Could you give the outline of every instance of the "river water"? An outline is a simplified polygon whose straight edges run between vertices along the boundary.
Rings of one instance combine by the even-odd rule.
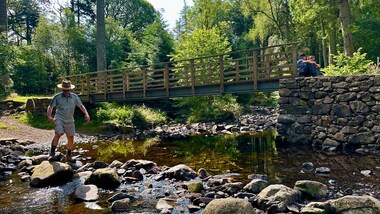
[[[160,166],[172,166],[182,163],[195,169],[204,168],[212,174],[239,173],[236,179],[248,183],[247,175],[256,174],[262,174],[267,176],[270,183],[282,183],[292,188],[297,180],[309,179],[327,184],[334,194],[332,197],[338,197],[346,194],[371,195],[380,199],[379,181],[380,177],[380,157],[372,155],[347,154],[339,153],[330,154],[316,151],[309,147],[295,147],[289,146],[284,142],[275,142],[276,136],[275,131],[268,131],[254,135],[246,135],[236,136],[232,135],[216,136],[192,136],[187,139],[175,140],[162,140],[155,138],[137,141],[105,141],[83,144],[77,144],[75,154],[80,154],[83,159],[95,159],[110,163],[114,160],[125,162],[131,159],[144,159],[154,161]],[[21,182],[17,173],[13,173],[0,183],[0,213],[110,213],[106,199],[112,195],[112,191],[101,190],[101,197],[98,203],[80,203],[75,201],[72,194],[79,183],[78,179],[66,185],[58,187],[37,189],[29,187],[28,183]],[[315,169],[320,167],[328,167],[332,171],[328,174],[316,174]],[[306,170],[301,167],[306,162],[311,162],[315,167],[311,170]],[[371,170],[370,176],[360,173],[364,170]]]

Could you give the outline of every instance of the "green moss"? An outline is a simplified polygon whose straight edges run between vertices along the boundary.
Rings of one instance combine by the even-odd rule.
[[[203,188],[203,186],[202,182],[190,182],[192,183],[188,183],[187,186],[189,191],[195,193],[200,193]]]

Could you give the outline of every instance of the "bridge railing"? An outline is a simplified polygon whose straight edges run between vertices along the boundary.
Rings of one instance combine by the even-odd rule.
[[[75,92],[81,95],[102,94],[106,97],[108,93],[125,93],[133,91],[142,91],[143,96],[146,96],[146,92],[152,90],[166,90],[168,97],[170,89],[181,87],[190,87],[194,91],[197,86],[219,84],[222,90],[225,84],[237,84],[243,82],[253,82],[255,90],[257,87],[258,82],[294,76],[296,73],[296,63],[299,50],[298,43],[290,43],[288,44],[271,46],[240,51],[217,55],[196,58],[178,61],[160,63],[148,65],[107,70],[73,75],[65,77],[73,82],[76,86]]]

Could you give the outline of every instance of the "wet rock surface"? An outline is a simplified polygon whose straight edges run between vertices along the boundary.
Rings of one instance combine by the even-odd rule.
[[[335,192],[336,181],[329,179],[329,188],[324,184],[310,180],[300,180],[294,183],[294,188],[279,184],[272,184],[267,180],[268,176],[264,174],[250,174],[244,181],[236,180],[237,173],[213,175],[205,169],[198,170],[198,173],[190,167],[182,164],[171,167],[159,166],[153,161],[138,159],[132,159],[125,162],[114,160],[110,164],[96,160],[87,161],[81,168],[74,169],[68,164],[60,162],[47,162],[44,155],[25,157],[20,152],[19,156],[12,156],[15,170],[20,170],[19,179],[29,183],[33,186],[39,187],[47,185],[34,185],[37,176],[32,174],[42,171],[52,172],[57,169],[69,170],[76,175],[64,180],[62,176],[54,177],[66,186],[74,185],[66,197],[72,193],[78,202],[85,201],[95,201],[84,206],[90,209],[108,209],[114,212],[132,212],[159,213],[279,213],[287,212],[304,213],[326,213],[331,212],[348,213],[360,210],[371,212],[378,212],[380,202],[376,198],[367,196],[358,196],[342,197],[346,194],[353,194],[353,190],[347,189],[340,193]],[[298,170],[305,170],[311,174],[318,174],[313,168],[322,168],[317,164],[310,162],[301,162]],[[3,148],[2,151],[11,154],[14,150],[19,151],[17,146]],[[99,203],[107,194],[108,201]],[[3,171],[10,163],[2,163]],[[367,171],[363,169],[362,176],[367,177]],[[101,180],[96,182],[88,182],[95,178]],[[118,173],[121,169],[124,173]],[[110,189],[110,183],[114,183]]]

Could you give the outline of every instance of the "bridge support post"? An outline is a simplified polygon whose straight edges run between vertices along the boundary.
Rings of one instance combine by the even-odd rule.
[[[257,84],[258,86],[258,72],[257,65],[258,67],[257,62],[257,50],[253,50],[252,59],[253,60],[252,63],[252,77],[254,85],[254,90],[256,91],[258,87]]]
[[[224,94],[224,62],[223,55],[220,55],[219,58],[219,62],[220,68],[219,66],[220,78],[220,94]]]
[[[167,63],[165,64],[164,75],[164,85],[166,92],[166,96],[168,97],[170,96],[169,91],[169,63]]]
[[[191,73],[191,82],[192,96],[196,95],[195,94],[195,72],[194,59],[190,59]]]

